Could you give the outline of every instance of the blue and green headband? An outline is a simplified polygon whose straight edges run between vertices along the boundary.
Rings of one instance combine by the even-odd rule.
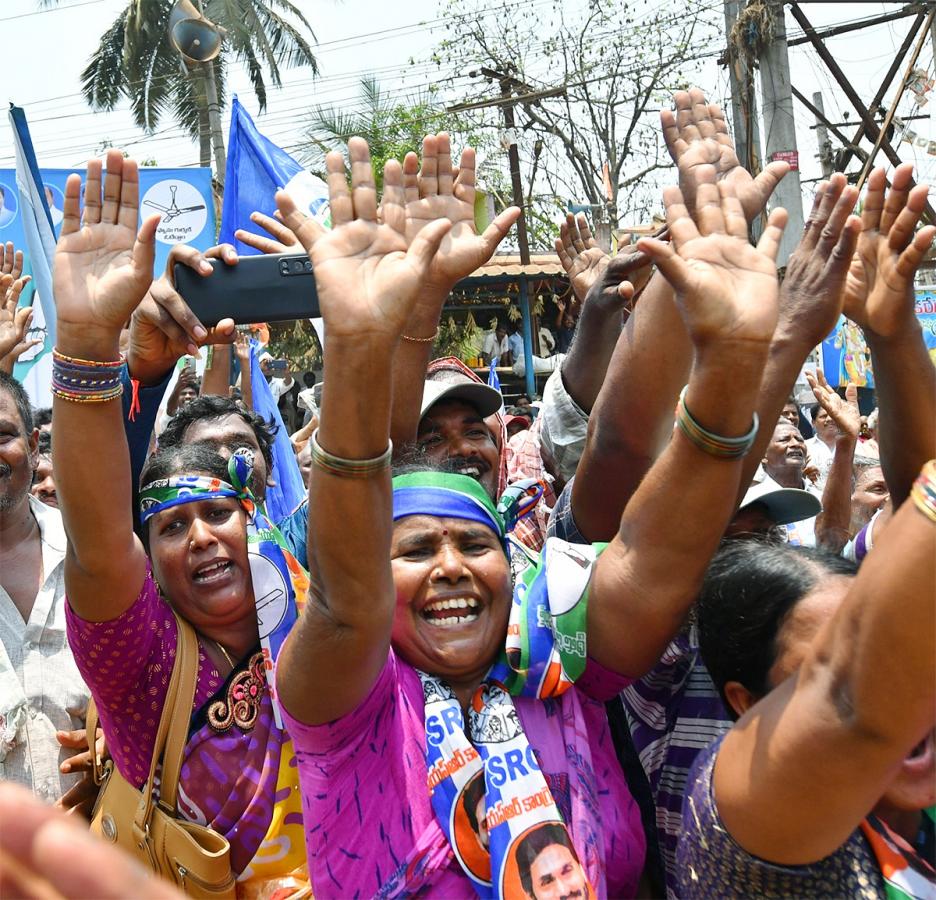
[[[201,475],[180,475],[153,481],[143,487],[139,495],[140,521],[144,526],[150,518],[163,511],[185,503],[224,498],[253,499],[248,484],[252,470],[251,461],[239,454],[234,454],[228,462],[229,483],[219,478]]]
[[[397,476],[393,481],[393,521],[407,516],[418,515],[460,518],[477,522],[491,528],[503,542],[517,520],[531,511],[542,495],[545,486],[540,482],[530,479],[510,485],[504,492],[496,506],[478,481],[465,475],[426,471]]]

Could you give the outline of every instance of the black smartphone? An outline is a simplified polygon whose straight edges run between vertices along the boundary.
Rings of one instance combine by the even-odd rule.
[[[215,270],[210,276],[202,276],[187,266],[176,263],[174,271],[176,289],[205,327],[215,326],[222,318],[232,318],[236,324],[293,320],[320,316],[319,305],[311,261],[306,254],[277,254],[241,257],[236,265],[230,267],[217,259],[209,260]]]
[[[270,364],[271,370],[278,372],[285,372],[288,368],[288,364],[287,360],[283,359],[281,360],[272,360]]]

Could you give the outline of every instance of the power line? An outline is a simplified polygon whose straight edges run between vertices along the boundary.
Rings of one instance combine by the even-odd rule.
[[[99,4],[105,2],[105,0],[82,0],[84,1],[72,4],[73,5],[52,7],[21,14],[0,18],[0,22],[4,22],[27,18],[45,14],[74,9],[85,6]]]

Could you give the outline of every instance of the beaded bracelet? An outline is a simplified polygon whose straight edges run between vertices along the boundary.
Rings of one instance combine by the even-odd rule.
[[[932,460],[925,464],[911,489],[911,496],[915,505],[931,521],[936,523],[936,461]]]
[[[414,343],[434,343],[439,336],[440,330],[437,326],[433,335],[426,337],[415,337],[404,334],[400,335],[402,340]]]
[[[123,390],[123,374],[126,364],[124,356],[115,361],[98,361],[73,358],[53,349],[53,363],[51,393],[56,397],[73,402],[104,402],[121,397]]]
[[[739,437],[725,437],[706,430],[692,415],[686,405],[685,400],[688,384],[680,394],[676,412],[676,423],[686,436],[696,447],[709,455],[724,459],[737,459],[746,455],[754,444],[759,428],[759,418],[756,411],[753,415],[752,427],[747,434]]]
[[[370,459],[354,460],[343,458],[330,454],[319,445],[317,438],[318,429],[314,429],[310,438],[311,458],[312,464],[324,471],[336,476],[363,479],[383,471],[390,467],[393,447],[391,441],[386,451],[379,456]]]

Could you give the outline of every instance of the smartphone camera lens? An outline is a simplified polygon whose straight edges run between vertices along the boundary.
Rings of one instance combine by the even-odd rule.
[[[312,264],[310,260],[306,260],[303,265],[304,267],[304,272],[308,273],[312,272]]]

